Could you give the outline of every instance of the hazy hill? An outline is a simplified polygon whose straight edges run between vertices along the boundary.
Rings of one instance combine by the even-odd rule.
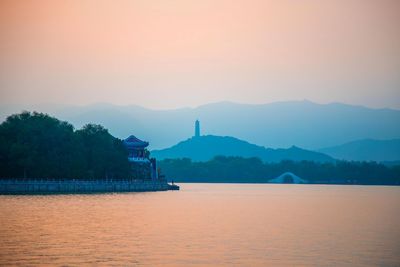
[[[199,119],[201,123],[202,134],[212,134],[222,136],[234,136],[252,143],[272,148],[297,146],[313,150],[345,143],[351,140],[366,139],[389,139],[400,138],[400,111],[389,109],[372,109],[364,107],[341,104],[318,104],[307,101],[293,101],[258,105],[238,104],[226,102],[205,105],[195,108],[184,108],[172,110],[153,110],[135,106],[118,106],[107,104],[99,104],[84,106],[70,106],[46,105],[26,107],[4,106],[0,107],[0,115],[3,119],[7,115],[24,109],[46,112],[59,118],[70,122],[78,128],[87,123],[99,123],[109,129],[110,133],[119,138],[125,138],[132,134],[150,142],[151,149],[157,149],[169,147],[193,135],[194,120]]]
[[[207,136],[193,137],[177,144],[169,148],[161,150],[152,150],[151,155],[159,160],[170,158],[189,158],[195,161],[206,161],[218,156],[239,156],[247,158],[250,157],[258,157],[266,162],[279,162],[286,159],[296,161],[305,160],[323,162],[332,161],[334,160],[330,157],[321,153],[305,150],[294,146],[287,149],[270,149],[248,143],[248,142],[231,137],[227,137],[208,135]]]
[[[396,161],[400,160],[400,139],[382,140],[365,139],[346,143],[342,145],[321,149],[319,151],[323,153],[327,154],[335,158],[340,159],[362,161]]]

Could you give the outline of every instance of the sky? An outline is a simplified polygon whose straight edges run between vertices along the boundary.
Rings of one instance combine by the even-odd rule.
[[[83,105],[102,102],[124,105],[134,104],[157,109],[165,109],[196,106],[212,102],[229,101],[254,104],[305,99],[320,103],[340,102],[379,108],[386,107],[400,109],[400,1],[396,0],[278,0],[274,1],[262,0],[205,0],[199,1],[177,0],[28,0],[24,1],[2,0],[0,4],[0,105],[26,105],[46,103]]]

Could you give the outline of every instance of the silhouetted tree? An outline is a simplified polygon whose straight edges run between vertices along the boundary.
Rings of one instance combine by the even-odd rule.
[[[158,163],[167,177],[174,178],[175,181],[196,182],[237,182],[264,183],[271,179],[280,175],[285,172],[291,172],[307,180],[311,183],[333,183],[340,184],[344,183],[367,184],[400,184],[400,166],[390,167],[374,162],[358,162],[338,161],[335,163],[323,163],[308,161],[297,162],[285,160],[278,163],[263,163],[259,158],[252,158],[230,157],[218,156],[207,162],[193,162],[189,159],[166,159]]]
[[[74,131],[73,125],[41,113],[22,112],[22,113],[10,116],[0,125],[0,177],[13,178],[42,178],[75,179],[89,179],[109,177],[114,178],[128,178],[130,174],[127,158],[127,152],[120,140],[110,135],[106,129],[99,125],[85,125],[82,130]]]

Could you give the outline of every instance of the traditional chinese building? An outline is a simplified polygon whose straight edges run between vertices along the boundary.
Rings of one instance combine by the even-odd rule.
[[[154,158],[150,158],[148,150],[146,149],[149,144],[148,142],[139,139],[133,135],[132,135],[123,141],[123,142],[128,151],[128,159],[130,163],[132,172],[132,178],[138,180],[158,180],[158,174],[156,161]]]

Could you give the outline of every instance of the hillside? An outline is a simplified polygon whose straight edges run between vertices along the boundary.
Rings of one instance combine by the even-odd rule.
[[[181,142],[169,148],[161,150],[153,150],[150,154],[160,160],[168,158],[189,158],[195,161],[206,161],[211,159],[216,156],[238,156],[247,158],[252,157],[257,157],[266,162],[279,162],[283,160],[288,160],[299,161],[303,160],[323,162],[335,161],[330,157],[321,153],[306,150],[293,146],[287,149],[272,149],[248,143],[248,142],[231,137],[224,137],[220,136],[206,135],[207,136],[194,137]]]
[[[193,135],[193,126],[196,119],[200,120],[203,134],[213,134],[221,136],[234,136],[240,139],[259,145],[272,148],[287,147],[293,145],[312,150],[334,146],[353,140],[369,139],[391,139],[400,138],[400,111],[391,109],[375,109],[358,106],[335,103],[329,104],[318,104],[307,101],[293,101],[254,105],[225,102],[204,105],[196,108],[183,108],[171,110],[153,110],[136,106],[119,106],[108,104],[98,104],[83,106],[63,106],[51,105],[29,106],[0,106],[0,115],[3,119],[6,115],[24,110],[34,110],[45,112],[72,123],[77,129],[88,123],[100,124],[109,129],[110,133],[119,138],[125,138],[132,134],[144,138],[149,141],[152,149],[160,149],[169,147]]]
[[[365,139],[346,143],[342,145],[321,149],[318,151],[326,154],[338,159],[361,161],[376,161],[380,162],[393,161],[400,161],[400,139],[382,140]]]

